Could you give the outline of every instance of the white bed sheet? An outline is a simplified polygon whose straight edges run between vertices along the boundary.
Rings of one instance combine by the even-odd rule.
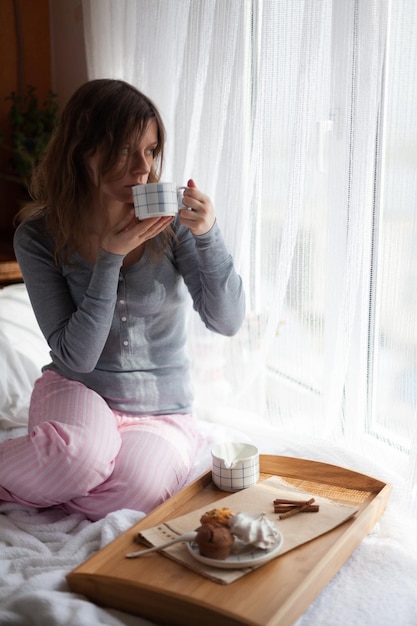
[[[201,430],[206,438],[206,445],[190,480],[209,468],[211,448],[214,442],[237,438],[255,443],[262,452],[288,455],[342,465],[393,483],[394,490],[387,509],[381,520],[299,620],[296,626],[417,626],[417,554],[415,548],[416,525],[398,505],[395,488],[401,489],[399,478],[387,474],[386,470],[326,442],[288,435],[284,432],[271,431],[267,426],[238,430],[222,425],[222,414],[212,413],[211,421],[201,420]],[[65,579],[67,573],[143,517],[142,513],[129,510],[118,511],[97,522],[91,522],[78,514],[67,515],[56,509],[36,510],[13,504],[0,503],[0,624],[27,626],[145,626],[152,622],[119,611],[101,608],[82,597],[70,592]],[[31,386],[47,356],[47,349],[31,312],[24,286],[18,285],[0,290],[0,440],[24,434]]]

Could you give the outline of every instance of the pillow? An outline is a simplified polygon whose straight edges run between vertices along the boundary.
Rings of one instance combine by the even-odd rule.
[[[31,306],[25,284],[7,286],[0,291],[0,428],[7,429],[24,425],[27,421],[29,403],[34,381],[40,376],[42,366],[50,361],[48,346],[39,328]]]

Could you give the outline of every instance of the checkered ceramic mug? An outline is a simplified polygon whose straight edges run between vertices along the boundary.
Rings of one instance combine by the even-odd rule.
[[[167,182],[160,182],[132,186],[133,199],[136,217],[140,220],[157,217],[171,216],[175,216],[180,208],[186,208],[182,203],[182,190],[187,187],[178,187],[175,183]]]
[[[260,473],[259,464],[259,450],[253,445],[245,443],[229,442],[224,442],[215,446],[212,450],[212,479],[215,485],[224,491],[232,492],[241,490],[254,485],[258,482]]]

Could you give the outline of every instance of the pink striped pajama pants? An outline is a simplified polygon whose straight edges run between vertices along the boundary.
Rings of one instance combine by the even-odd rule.
[[[182,487],[190,471],[201,440],[194,417],[185,414],[139,417],[125,416],[112,411],[102,397],[79,382],[67,380],[56,373],[48,370],[35,383],[30,406],[28,435],[4,441],[0,445],[0,500],[16,502],[39,508],[58,505],[68,512],[80,511],[92,520],[100,519],[110,512],[123,508],[129,508],[147,513]]]

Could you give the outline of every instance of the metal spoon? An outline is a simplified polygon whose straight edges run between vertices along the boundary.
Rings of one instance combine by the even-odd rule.
[[[196,530],[191,532],[185,533],[170,541],[165,543],[145,550],[128,553],[126,554],[126,558],[132,558],[141,557],[147,554],[157,551],[161,550],[177,543],[184,542],[188,542],[194,540],[197,534]]]

